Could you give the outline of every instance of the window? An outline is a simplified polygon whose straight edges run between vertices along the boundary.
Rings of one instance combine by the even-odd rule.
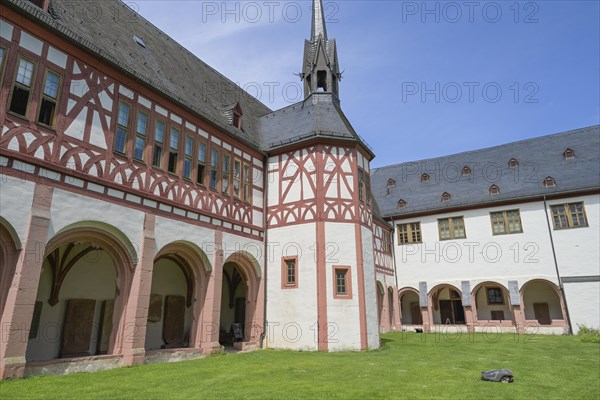
[[[421,243],[422,241],[420,222],[401,224],[397,226],[398,238],[398,243],[400,244],[417,243]]]
[[[297,268],[298,258],[295,256],[291,257],[282,257],[282,288],[298,288],[298,273]]]
[[[515,158],[513,158],[508,161],[509,168],[514,168],[518,166],[519,164],[518,160],[515,159]]]
[[[348,299],[352,298],[351,278],[350,271],[350,267],[344,266],[333,266],[334,297],[335,298]]]
[[[192,166],[194,142],[192,136],[185,136],[184,161],[183,176],[185,179],[191,179]]]
[[[406,200],[400,199],[397,204],[397,208],[404,208],[407,204]]]
[[[371,204],[371,193],[370,180],[370,176],[369,174],[365,174],[365,189],[366,203],[369,207]]]
[[[241,161],[238,159],[234,159],[233,180],[233,194],[236,198],[240,198],[241,181],[242,167]]]
[[[583,202],[579,202],[577,203],[570,203],[551,206],[554,229],[565,229],[581,227],[587,227],[588,225]]]
[[[244,182],[243,187],[243,197],[244,201],[249,202],[251,202],[252,186],[252,182],[251,169],[249,164],[244,164],[243,167],[243,178]]]
[[[490,311],[491,315],[491,320],[500,321],[504,320],[504,311],[502,310],[492,310]]]
[[[421,182],[426,182],[430,181],[430,175],[426,173],[423,173],[421,176]]]
[[[156,119],[155,124],[154,144],[153,151],[153,160],[152,165],[159,168],[162,166],[162,162],[163,146],[165,126],[164,122]]]
[[[4,47],[0,47],[0,84],[2,81],[2,75],[4,71],[5,59],[6,59],[7,51]]]
[[[556,182],[554,178],[549,176],[544,180],[544,186],[547,187],[547,188],[556,186]]]
[[[197,163],[197,167],[196,182],[201,185],[205,185],[204,178],[205,180],[206,158],[206,144],[201,142],[198,145]]]
[[[239,129],[241,129],[242,116],[241,113],[236,110],[233,111],[232,124],[233,126]]]
[[[38,122],[47,126],[53,127],[55,123],[55,120],[57,104],[60,91],[61,80],[61,76],[47,69],[45,76],[38,118]]]
[[[497,287],[488,287],[486,288],[487,296],[487,304],[490,305],[500,305],[504,304],[503,294],[501,288]]]
[[[178,129],[172,127],[170,133],[170,146],[168,156],[168,172],[173,173],[177,173],[178,152],[179,140],[179,135],[180,133]]]
[[[390,178],[387,182],[387,186],[388,188],[395,187],[396,181],[394,179]]]
[[[507,210],[509,211],[494,212],[490,213],[491,218],[492,230],[494,235],[504,234],[519,233],[523,232],[520,218],[520,214],[519,210]]]
[[[492,195],[498,194],[500,193],[500,189],[497,185],[493,184],[489,189],[489,194]]]
[[[26,116],[30,96],[33,84],[33,80],[35,69],[35,64],[32,62],[24,58],[19,58],[13,90],[12,96],[9,108],[9,111],[13,112],[22,116]]]
[[[131,108],[129,104],[124,102],[120,102],[119,104],[117,124],[116,133],[113,146],[115,151],[122,154],[125,154],[126,144],[129,127],[130,110]]]
[[[222,176],[222,183],[221,190],[222,188],[222,193],[228,195],[230,194],[230,164],[231,158],[229,155],[225,154],[223,157]]]
[[[456,217],[452,218],[439,219],[438,222],[439,234],[440,240],[461,239],[466,238],[466,234],[463,217]]]
[[[364,178],[364,172],[363,170],[359,168],[358,171],[358,192],[359,200],[360,202],[364,202],[365,183]]]
[[[390,249],[392,248],[391,243],[391,236],[389,231],[384,231],[383,233],[382,242],[383,252],[386,254],[391,254],[392,250]]]
[[[570,159],[575,158],[575,153],[573,149],[568,148],[564,151],[563,155],[565,159]]]
[[[214,149],[211,149],[211,156],[210,185],[210,189],[217,190],[218,174],[218,150]]]
[[[142,111],[138,111],[137,116],[136,131],[136,135],[134,145],[134,149],[133,154],[134,158],[141,161],[144,160],[144,156],[146,140],[147,127],[148,123],[148,115]]]
[[[462,170],[462,175],[468,175],[472,173],[471,168],[467,166],[464,166]]]
[[[451,195],[449,193],[445,192],[444,192],[441,197],[441,201],[444,202],[446,202],[450,200],[451,199]]]

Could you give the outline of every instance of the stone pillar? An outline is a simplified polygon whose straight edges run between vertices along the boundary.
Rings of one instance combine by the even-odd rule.
[[[123,364],[127,365],[140,364],[144,362],[145,356],[145,341],[148,311],[150,299],[155,250],[155,215],[149,214],[145,214],[143,233],[138,262],[133,273],[130,291],[125,310],[124,329],[122,337],[122,342]]]
[[[0,325],[0,379],[20,377],[24,376],[29,332],[33,314],[41,272],[50,223],[50,211],[53,193],[52,188],[38,184],[35,189],[26,235],[20,255],[16,265],[13,281],[8,293]]]
[[[421,310],[422,317],[423,327],[424,332],[430,332],[432,331],[433,319],[433,313],[431,312],[430,311],[429,307],[422,307]]]
[[[467,326],[468,332],[474,332],[474,323],[475,325],[474,316],[474,311],[472,307],[470,306],[465,306],[464,308],[465,318],[465,322]]]
[[[394,318],[394,325],[393,329],[396,331],[400,331],[401,329],[401,313],[399,297],[398,288],[394,287],[393,298],[393,302],[394,310],[393,308]]]
[[[513,305],[512,308],[517,333],[525,333],[525,328],[526,320],[524,315],[524,311],[521,307],[520,305]]]
[[[212,271],[208,280],[206,296],[202,314],[202,318],[198,328],[201,332],[198,336],[201,341],[201,347],[204,353],[208,354],[221,351],[221,346],[219,342],[220,315],[223,272],[223,260],[222,237],[223,235],[221,231],[215,231],[215,242],[212,249],[213,261]],[[211,254],[211,252],[206,253]]]

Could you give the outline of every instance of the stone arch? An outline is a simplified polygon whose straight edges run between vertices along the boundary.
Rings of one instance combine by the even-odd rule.
[[[263,307],[264,301],[264,284],[262,278],[262,271],[258,260],[250,253],[246,251],[237,251],[228,256],[223,265],[223,270],[228,265],[235,266],[238,271],[245,286],[244,336],[243,342],[249,343],[258,344],[258,340],[264,329],[264,322],[263,317],[264,311]],[[224,277],[223,282],[226,282]]]
[[[562,294],[559,287],[552,282],[544,279],[532,279],[523,284],[520,290],[520,294],[524,317],[528,324],[532,323],[542,325],[563,326],[567,326],[566,315],[566,308]]]
[[[16,232],[10,223],[5,219],[0,216],[0,317],[3,313],[7,299],[9,290],[11,286],[15,271],[20,251],[23,248],[21,242]]]
[[[422,325],[423,323],[422,311],[420,306],[419,297],[419,291],[412,287],[405,287],[399,290],[399,299],[400,307],[401,325]]]
[[[154,268],[151,292],[151,303],[153,294],[163,291],[156,276],[160,270],[156,268],[163,267],[162,263],[170,263],[175,266],[182,275],[185,282],[185,305],[183,309],[184,322],[182,328],[187,325],[187,332],[184,331],[182,340],[175,343],[166,343],[164,336],[164,324],[168,321],[164,320],[162,314],[166,307],[161,306],[168,299],[160,294],[160,301],[158,309],[160,316],[160,321],[150,321],[151,316],[149,314],[149,322],[163,322],[156,329],[148,325],[146,333],[146,350],[153,350],[152,345],[148,343],[149,335],[155,333],[164,340],[163,347],[193,347],[197,342],[202,310],[204,305],[207,291],[208,277],[212,270],[210,262],[204,251],[197,245],[188,241],[182,240],[172,242],[157,251],[154,260]],[[148,310],[154,314],[157,310]],[[165,295],[173,295],[173,293],[165,293]],[[181,309],[173,311],[181,312]]]
[[[466,323],[466,317],[464,307],[462,304],[462,293],[455,285],[445,284],[438,284],[429,291],[428,296],[428,300],[431,321],[433,325],[440,324],[462,325]]]
[[[501,323],[501,321],[510,321],[512,325],[515,321],[514,313],[512,309],[509,290],[502,284],[494,281],[484,281],[475,286],[471,292],[473,314],[478,321],[492,321]],[[496,289],[500,289],[501,298],[498,298],[496,290],[488,295],[487,289]]]
[[[377,280],[376,282],[377,306],[378,326],[380,327],[380,331],[381,330],[383,326],[383,317],[384,317],[383,313],[385,293],[385,289],[384,286],[381,281]]]
[[[394,288],[390,285],[387,290],[387,298],[388,312],[389,330],[392,331],[395,324],[394,312],[395,308],[394,303]]]
[[[129,298],[133,273],[138,263],[137,251],[125,234],[115,227],[99,221],[80,221],[65,227],[51,237],[44,250],[44,263],[49,263],[50,288],[50,298],[46,301],[51,308],[57,304],[63,283],[80,262],[90,262],[95,257],[105,257],[104,252],[109,257],[114,267],[114,300],[110,303],[101,305],[101,326],[97,327],[99,336],[103,335],[102,339],[98,338],[98,342],[106,338],[105,348],[101,349],[99,344],[97,354],[121,354],[123,349],[123,341],[126,337],[125,322],[126,306]],[[68,252],[79,251],[80,247],[87,244],[86,248],[78,253],[70,253],[74,256],[66,263]],[[64,337],[64,326],[60,326],[57,320],[57,328]],[[56,261],[61,252],[64,262]]]

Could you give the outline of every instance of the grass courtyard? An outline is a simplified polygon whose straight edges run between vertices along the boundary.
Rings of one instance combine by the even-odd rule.
[[[495,399],[598,399],[600,395],[600,344],[583,343],[576,337],[560,337],[505,334],[499,337],[479,335],[406,334],[393,333],[382,335],[382,349],[367,352],[329,353],[278,351],[270,350],[239,354],[225,354],[187,362],[138,366],[93,373],[29,378],[0,383],[0,398],[4,400],[15,399],[189,399],[193,398],[228,399],[252,398],[256,399],[321,398],[356,399],[386,398]],[[481,370],[511,368],[516,378],[512,385],[480,381]]]

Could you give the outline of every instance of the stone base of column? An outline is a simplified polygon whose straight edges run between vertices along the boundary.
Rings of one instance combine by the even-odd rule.
[[[9,358],[0,360],[0,380],[10,379],[17,378],[21,378],[25,375],[25,370],[26,360],[22,357],[16,357],[14,358]]]

